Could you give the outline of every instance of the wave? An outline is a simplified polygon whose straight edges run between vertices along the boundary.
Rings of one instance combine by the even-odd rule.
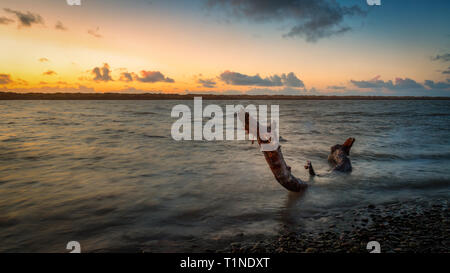
[[[356,152],[352,153],[352,157],[360,159],[375,160],[402,160],[406,161],[417,160],[450,160],[450,153],[434,153],[402,154],[381,153],[373,152]]]

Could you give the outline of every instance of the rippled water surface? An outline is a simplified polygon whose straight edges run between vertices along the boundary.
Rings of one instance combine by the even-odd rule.
[[[334,220],[320,217],[331,211],[344,211],[358,206],[403,200],[448,198],[450,194],[450,101],[204,101],[203,104],[280,104],[280,133],[283,139],[282,150],[295,175],[312,184],[302,196],[290,194],[276,182],[256,144],[252,145],[249,141],[218,141],[214,142],[186,141],[176,142],[171,138],[170,129],[175,119],[170,117],[172,106],[181,103],[192,105],[192,101],[0,101],[0,252],[28,252],[41,251],[64,252],[67,241],[76,240],[82,244],[83,251],[118,249],[126,250],[128,246],[144,246],[153,251],[180,251],[185,244],[200,239],[217,239],[238,233],[251,234],[274,234],[281,225],[300,225],[314,229],[314,219]],[[344,142],[347,137],[356,137],[351,156],[354,171],[350,174],[332,174],[310,180],[302,165],[310,159],[319,173],[326,173],[329,167],[326,159],[331,145]]]

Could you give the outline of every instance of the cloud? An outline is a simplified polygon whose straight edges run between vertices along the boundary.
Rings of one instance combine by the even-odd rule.
[[[43,75],[49,76],[56,75],[58,74],[56,72],[52,70],[47,70],[49,71],[43,72]]]
[[[6,25],[10,23],[13,23],[14,21],[15,20],[5,17],[0,17],[0,25],[2,24]]]
[[[77,85],[79,86],[70,87],[50,86],[42,86],[38,88],[35,87],[31,88],[13,88],[15,89],[7,88],[0,88],[0,92],[11,92],[32,93],[59,93],[57,92],[66,93],[96,93],[95,89],[81,85]]]
[[[393,84],[391,80],[384,82],[384,81],[379,79],[380,77],[381,76],[377,76],[373,79],[368,81],[359,81],[351,80],[350,82],[356,86],[356,87],[364,89],[367,88],[372,88],[376,89],[383,88],[392,88],[393,86]]]
[[[157,71],[148,71],[142,70],[141,73],[141,77],[137,76],[136,75],[136,80],[142,82],[146,83],[163,82],[172,83],[175,81],[174,80],[168,77],[165,77],[161,72]]]
[[[409,78],[396,78],[394,83],[390,80],[385,82],[385,81],[379,79],[379,75],[377,77],[369,81],[351,81],[354,85],[361,89],[365,89],[364,92],[368,91],[373,95],[397,95],[401,96],[405,95],[414,96],[450,96],[450,81],[444,82],[435,82],[431,80],[425,80],[423,84]],[[359,91],[353,91],[357,93]]]
[[[7,8],[4,8],[4,11],[16,15],[16,16],[19,21],[19,26],[27,27],[31,27],[34,24],[44,24],[44,21],[42,17],[38,14],[29,12],[25,13]]]
[[[415,89],[423,89],[424,87],[423,85],[418,83],[414,80],[407,78],[404,79],[400,78],[396,78],[394,89],[400,90],[405,89],[410,89],[408,90]]]
[[[356,87],[364,89],[369,89],[367,88],[375,89],[379,89],[383,88],[392,90],[417,89],[422,89],[425,87],[421,84],[416,82],[416,81],[409,78],[401,79],[403,78],[396,78],[395,83],[395,84],[390,80],[385,82],[385,81],[378,79],[381,77],[379,76],[378,76],[373,79],[368,81],[359,81],[351,80],[351,83],[355,85]]]
[[[228,14],[237,18],[245,18],[251,21],[258,22],[283,22],[292,23],[291,29],[282,36],[287,37],[303,37],[309,42],[314,42],[322,38],[340,34],[350,31],[350,27],[343,25],[344,19],[350,16],[363,16],[367,13],[357,5],[345,6],[333,0],[284,0],[280,1],[266,0],[209,0],[207,3],[210,8],[218,6],[222,12],[224,9]]]
[[[434,61],[438,61],[449,62],[450,60],[450,53],[445,53],[447,54],[437,55],[434,57],[432,57],[433,62]]]
[[[443,74],[450,74],[450,67],[448,67],[446,71],[445,69],[442,73]]]
[[[431,80],[426,80],[424,84],[428,87],[432,89],[450,89],[450,79],[447,79],[447,82],[435,82]]]
[[[88,29],[87,33],[97,38],[101,38],[104,37],[100,34],[99,33],[99,28],[98,26],[95,30],[91,29]]]
[[[287,74],[282,74],[281,78],[284,85],[290,87],[304,87],[304,82],[297,78],[297,76],[292,72],[291,72],[286,75]]]
[[[270,77],[262,78],[257,74],[253,76],[250,76],[236,72],[229,71],[225,71],[219,76],[221,80],[225,82],[226,84],[242,86],[282,86],[281,78],[277,75]]]
[[[345,90],[346,88],[345,86],[341,86],[331,85],[333,86],[328,86],[327,89],[340,90]]]
[[[103,82],[113,81],[113,80],[110,75],[111,72],[108,64],[106,62],[103,67],[96,67],[90,72],[95,75],[94,79],[92,80],[97,81],[105,81]]]
[[[210,88],[214,88],[216,84],[216,82],[212,79],[198,79],[197,83],[201,84],[203,87]]]
[[[39,62],[49,62],[49,59],[45,58],[41,58],[40,57]]]
[[[244,86],[255,86],[274,87],[278,86],[299,87],[304,87],[304,83],[292,72],[280,76],[276,74],[272,76],[263,78],[258,74],[251,76],[243,74],[236,72],[229,71],[225,71],[218,77],[227,84],[231,85]]]
[[[450,62],[450,53],[445,53],[447,54],[437,55],[431,58],[431,60],[435,61],[439,61],[444,63],[446,62]],[[442,73],[443,74],[445,75],[450,74],[450,65],[448,68],[443,70]]]
[[[122,72],[119,80],[122,81],[126,82],[130,82],[133,81],[134,76],[135,77],[134,73],[124,72]]]
[[[0,84],[3,85],[8,84],[13,82],[13,80],[12,80],[10,75],[8,74],[0,74]]]
[[[57,23],[55,25],[55,29],[65,31],[69,30],[66,28],[68,27],[65,27],[61,21],[57,21]]]

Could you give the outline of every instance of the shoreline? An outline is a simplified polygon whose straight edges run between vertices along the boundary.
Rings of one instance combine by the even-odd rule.
[[[276,235],[248,235],[241,233],[225,238],[220,238],[216,240],[206,239],[197,239],[192,241],[187,245],[180,245],[176,248],[166,248],[160,244],[161,248],[155,251],[155,246],[145,245],[113,249],[104,249],[99,252],[190,253],[220,253],[247,254],[252,253],[259,254],[266,253],[270,254],[285,253],[370,253],[366,244],[371,241],[376,241],[380,243],[382,253],[450,253],[450,226],[449,221],[450,211],[448,200],[440,199],[435,201],[405,202],[394,202],[378,205],[371,204],[343,212],[335,212],[330,215],[335,220],[331,225],[319,228],[313,231],[307,231],[300,226],[288,226],[284,223]]]
[[[396,96],[336,96],[314,95],[228,95],[198,94],[182,94],[146,93],[26,93],[4,92],[0,92],[0,100],[192,100],[196,97],[202,97],[203,100],[450,100],[450,97]]]
[[[450,230],[449,219],[450,213],[448,200],[439,200],[431,202],[423,202],[416,204],[398,202],[376,206],[371,204],[366,207],[351,210],[346,213],[334,214],[336,222],[329,226],[327,231],[311,231],[307,232],[293,228],[284,227],[275,238],[268,238],[255,242],[241,242],[237,241],[230,243],[227,247],[214,251],[221,253],[370,253],[367,249],[367,242],[376,241],[380,243],[382,253],[450,253]]]

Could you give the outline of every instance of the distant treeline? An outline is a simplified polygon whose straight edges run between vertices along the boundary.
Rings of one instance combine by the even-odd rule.
[[[450,100],[450,97],[425,97],[403,96],[338,96],[306,95],[293,96],[291,95],[224,95],[202,94],[173,94],[151,93],[136,94],[128,93],[26,93],[0,92],[0,100],[191,100],[195,97],[202,97],[203,100]]]

